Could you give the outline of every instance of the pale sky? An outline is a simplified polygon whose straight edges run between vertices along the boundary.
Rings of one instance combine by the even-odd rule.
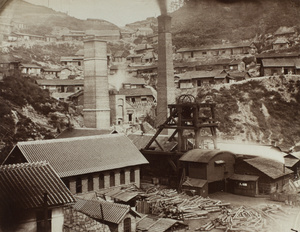
[[[126,24],[145,19],[148,17],[157,17],[160,13],[159,6],[158,8],[157,0],[83,0],[85,1],[79,0],[25,0],[33,4],[46,6],[55,10],[63,12],[68,12],[69,15],[80,19],[93,18],[103,19],[115,24],[118,26],[123,26]]]

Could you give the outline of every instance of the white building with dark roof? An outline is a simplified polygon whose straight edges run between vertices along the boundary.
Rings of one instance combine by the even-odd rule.
[[[47,220],[47,226],[47,231],[62,232],[64,220],[63,207],[67,205],[75,202],[75,200],[70,192],[58,176],[54,169],[47,162],[36,162],[32,163],[23,163],[8,165],[4,165],[0,166],[0,231],[44,231],[45,227],[44,221]],[[45,218],[45,212],[47,209],[47,219]]]
[[[126,136],[115,134],[108,134],[110,135],[88,136],[84,137],[36,141],[18,142],[4,161],[5,164],[10,164],[24,162],[29,162],[46,161],[50,163],[53,168],[68,187],[73,194],[84,194],[94,192],[106,188],[134,184],[138,187],[140,186],[140,173],[141,165],[149,163],[135,146]]]

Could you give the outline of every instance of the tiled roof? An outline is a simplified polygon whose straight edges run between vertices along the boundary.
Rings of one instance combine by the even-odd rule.
[[[67,79],[38,79],[36,81],[38,85],[52,86],[61,85],[69,86],[76,85],[84,85],[84,80],[82,79],[73,79],[75,80]]]
[[[169,230],[172,226],[180,224],[185,225],[181,222],[173,219],[167,218],[161,218],[157,219],[155,218],[151,218],[147,216],[146,216],[137,222],[137,229],[140,231],[156,232],[160,232],[169,231]]]
[[[221,49],[232,48],[249,47],[250,47],[251,43],[250,42],[248,43],[234,43],[223,44],[207,46],[204,46],[196,48],[181,48],[176,52],[188,52],[193,51],[210,50]]]
[[[272,178],[272,179],[276,179],[294,172],[287,168],[284,168],[284,163],[281,163],[277,161],[260,157],[255,157],[257,158],[247,159],[244,161],[266,175]]]
[[[294,52],[292,53],[262,53],[257,55],[256,58],[261,58],[259,59],[268,58],[277,58],[292,57],[299,57],[300,55],[300,53],[298,52]]]
[[[272,43],[275,44],[285,44],[290,42],[286,39],[287,38],[282,37],[278,38]]]
[[[99,129],[89,128],[67,128],[56,137],[58,139],[67,138],[71,138],[89,136],[102,135],[109,134],[110,134],[114,131],[110,130]]]
[[[190,178],[188,177],[186,181],[183,181],[185,182],[181,185],[186,186],[198,187],[202,188],[207,182],[207,180],[202,179]]]
[[[285,166],[289,168],[293,167],[293,166],[299,162],[299,159],[294,158],[290,158],[286,157],[284,158],[285,162]]]
[[[30,68],[35,68],[40,69],[43,68],[35,64],[23,64],[22,62],[21,67]]]
[[[176,74],[180,79],[181,80],[186,80],[208,78],[213,78],[221,73],[224,70],[213,70],[211,71],[190,71],[180,74]]]
[[[128,213],[133,211],[131,210],[129,205],[119,204],[110,202],[94,200],[86,200],[78,198],[76,198],[77,202],[73,205],[74,209],[91,217],[98,220],[103,220],[110,223],[119,224],[126,215]]]
[[[150,88],[139,88],[123,89],[124,88],[120,89],[119,93],[120,95],[124,95],[128,97],[139,96],[153,96],[153,94]]]
[[[27,161],[32,162],[47,160],[48,161],[60,177],[63,177],[79,175],[108,170],[149,163],[130,140],[125,136],[117,134],[111,134],[109,135],[88,136],[84,137],[47,140],[20,142],[19,141],[11,153],[18,149],[19,149]]]
[[[185,153],[179,160],[181,161],[194,162],[203,163],[207,163],[214,157],[220,154],[224,153],[228,153],[233,155],[233,153],[220,150],[216,150],[200,149],[194,149]]]
[[[293,67],[295,66],[295,62],[294,59],[288,59],[283,58],[279,59],[266,59],[262,60],[263,66],[266,67],[286,67],[288,66]]]
[[[257,181],[259,177],[260,176],[249,175],[233,174],[229,179],[233,180],[244,181]]]
[[[47,193],[47,206],[58,206],[74,202],[75,200],[70,192],[50,165],[45,162],[36,162],[34,163],[26,163],[0,166],[0,206],[3,207],[12,205],[25,209],[42,207],[44,203],[44,193]]]
[[[134,50],[137,51],[150,49],[154,49],[153,48],[151,45],[145,44],[138,44]]]
[[[291,34],[296,32],[294,27],[290,27],[282,26],[278,28],[274,34],[276,35]]]
[[[127,77],[123,82],[123,84],[127,83],[139,85],[144,85],[145,83],[145,82],[144,78],[143,78]]]

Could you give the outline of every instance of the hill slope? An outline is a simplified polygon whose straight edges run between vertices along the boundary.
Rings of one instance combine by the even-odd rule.
[[[232,42],[253,38],[257,35],[273,32],[281,26],[300,26],[300,20],[299,16],[300,8],[300,1],[296,0],[288,0],[284,1],[278,0],[203,0],[190,0],[180,9],[172,13],[172,21],[173,39],[176,47],[193,46],[198,46],[202,44],[206,44],[221,43],[221,40],[228,40]]]
[[[300,141],[300,77],[294,78],[288,78],[283,81],[278,77],[271,78],[264,77],[231,84],[226,84],[222,87],[202,88],[198,90],[198,97],[202,102],[206,96],[210,96],[216,104],[216,119],[220,122],[219,131],[220,138],[231,140],[258,142],[265,144],[271,144],[272,141],[276,141],[278,146],[284,149],[288,149],[296,144]]]
[[[28,28],[22,32],[28,32],[28,33],[41,35],[50,34],[52,30],[56,27],[68,28],[71,30],[76,30],[83,31],[87,29],[94,29],[105,30],[118,29],[117,26],[107,21],[99,19],[95,20],[81,20],[70,16],[65,13],[55,11],[49,8],[42,6],[35,5],[21,0],[9,0],[2,11],[0,12],[2,16],[8,17],[15,21],[22,22],[28,26]]]

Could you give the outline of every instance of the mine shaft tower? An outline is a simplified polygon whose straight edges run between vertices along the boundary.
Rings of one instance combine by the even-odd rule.
[[[217,148],[216,139],[216,128],[218,127],[218,123],[215,119],[215,115],[214,110],[215,104],[207,102],[203,103],[197,102],[193,95],[181,95],[178,99],[176,104],[168,104],[169,116],[165,122],[159,126],[156,133],[146,146],[144,150],[148,150],[154,142],[158,145],[162,152],[164,152],[163,146],[156,140],[165,128],[170,131],[173,130],[173,132],[170,136],[168,140],[169,142],[173,141],[177,141],[177,146],[176,153],[182,153],[195,148],[206,148],[204,143],[210,140],[213,144],[215,150]]]

